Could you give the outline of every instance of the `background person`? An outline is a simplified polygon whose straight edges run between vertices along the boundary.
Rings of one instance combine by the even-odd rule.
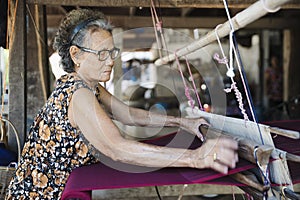
[[[269,108],[273,108],[273,107],[277,106],[283,102],[283,73],[281,65],[279,65],[279,62],[278,57],[277,57],[273,55],[270,60],[270,65],[266,70],[265,75],[267,87],[267,91],[268,103]]]

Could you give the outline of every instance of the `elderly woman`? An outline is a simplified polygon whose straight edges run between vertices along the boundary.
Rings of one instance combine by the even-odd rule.
[[[179,126],[201,138],[198,128],[201,124],[206,123],[204,119],[183,119],[155,114],[151,114],[147,111],[129,107],[115,98],[103,87],[98,83],[109,81],[114,61],[119,56],[120,50],[114,44],[111,31],[112,27],[102,13],[86,9],[78,9],[70,12],[63,21],[55,38],[54,47],[62,58],[61,63],[68,74],[62,76],[57,82],[56,87],[43,108],[39,112],[35,119],[23,149],[21,161],[15,175],[10,183],[6,199],[60,199],[68,177],[74,168],[101,161],[101,155],[107,156],[114,160],[136,165],[152,167],[176,167],[211,168],[222,173],[227,173],[229,168],[234,168],[238,159],[236,151],[238,146],[236,142],[227,138],[220,138],[213,140],[207,140],[200,148],[192,150],[154,146],[123,138],[118,129],[113,122],[112,118],[128,125],[149,126],[157,127],[166,126]],[[214,152],[219,155],[218,161],[213,158]]]

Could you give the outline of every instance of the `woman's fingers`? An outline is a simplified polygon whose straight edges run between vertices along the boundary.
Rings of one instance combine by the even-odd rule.
[[[235,140],[228,138],[221,137],[219,138],[208,141],[206,145],[209,150],[207,158],[211,168],[219,172],[226,174],[228,173],[228,168],[234,168],[236,167],[236,163],[238,160],[237,149],[238,151],[238,144]]]
[[[233,150],[228,148],[219,149],[222,150],[214,153],[213,154],[213,162],[215,162],[219,163],[223,165],[225,165],[231,168],[235,168],[237,160],[236,161],[237,153]]]
[[[234,150],[238,150],[238,142],[230,138],[226,137],[221,137],[217,139],[220,146],[224,147],[225,148],[233,149]]]
[[[222,164],[219,162],[214,162],[214,160],[211,166],[212,169],[221,173],[226,174],[228,173],[228,168],[230,168],[226,165]]]

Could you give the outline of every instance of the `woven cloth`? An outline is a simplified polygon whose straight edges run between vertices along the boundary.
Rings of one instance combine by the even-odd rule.
[[[152,186],[169,185],[182,184],[208,184],[229,185],[244,186],[236,181],[235,181],[229,177],[209,169],[203,169],[203,170],[187,168],[164,168],[155,170],[150,168],[145,168],[146,173],[132,173],[112,168],[102,163],[98,163],[91,165],[78,168],[73,171],[69,177],[64,191],[62,197],[63,200],[74,198],[79,198],[83,200],[91,200],[91,190],[122,188],[139,187]],[[144,142],[159,145],[166,145],[176,147],[180,147],[192,141],[189,148],[193,149],[201,145],[198,139],[194,138],[190,134],[183,132],[179,132]],[[300,155],[300,147],[299,142],[300,141],[277,136],[279,137],[274,138],[275,146],[283,150]],[[300,131],[300,120],[298,121],[272,122],[267,124],[287,129]],[[232,174],[250,169],[256,167],[256,166],[245,160],[240,159],[236,168],[229,171],[229,174]],[[298,163],[289,162],[289,166],[293,182],[296,183],[300,183],[300,164]],[[135,171],[144,171],[139,167],[121,163],[115,163],[117,165],[125,169],[132,168],[137,170]],[[115,162],[110,160],[110,165]]]

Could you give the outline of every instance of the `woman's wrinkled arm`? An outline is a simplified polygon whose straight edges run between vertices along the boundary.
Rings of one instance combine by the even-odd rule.
[[[235,165],[237,144],[230,140],[219,138],[218,140],[212,141],[213,145],[207,142],[200,148],[192,150],[177,148],[173,148],[150,145],[131,140],[126,139],[122,137],[118,129],[102,108],[95,97],[92,92],[84,88],[80,88],[73,95],[69,109],[69,117],[72,118],[72,125],[78,127],[82,132],[87,140],[97,149],[103,154],[113,159],[113,160],[138,165],[150,167],[184,167],[203,168],[210,167],[225,174],[229,167],[234,167]],[[212,162],[212,156],[214,151],[218,151],[220,149],[226,149],[226,155],[221,156],[224,161],[220,162]]]
[[[110,112],[114,119],[121,122],[126,125],[144,126],[153,127],[180,127],[197,136],[203,141],[204,139],[202,135],[199,130],[199,126],[203,125],[208,123],[202,118],[194,119],[182,118],[150,112],[145,110],[131,107],[122,102],[112,95],[104,88],[99,84],[100,93],[97,97],[100,102],[105,106],[106,110]]]
[[[103,154],[111,158],[116,161],[126,162],[126,163],[151,167],[164,167],[168,166],[187,167],[192,167],[190,159],[191,159],[192,150],[180,149],[174,149],[144,144],[136,141],[128,140],[122,137],[118,129],[102,108],[95,97],[92,92],[85,88],[81,88],[74,93],[71,102],[71,106],[72,111],[70,113],[74,123],[82,132],[87,140]]]

